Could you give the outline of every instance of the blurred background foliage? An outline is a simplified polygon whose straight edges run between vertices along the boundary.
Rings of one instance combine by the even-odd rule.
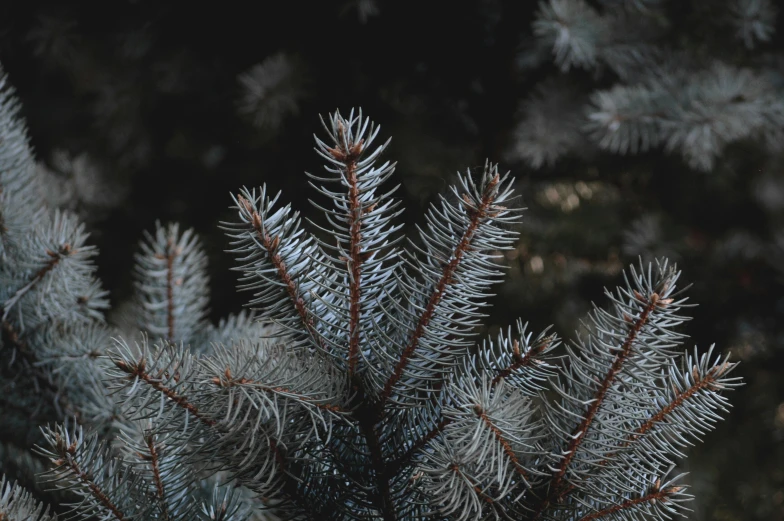
[[[321,114],[360,106],[393,140],[387,155],[397,166],[408,229],[421,220],[423,207],[443,191],[458,170],[480,165],[488,158],[514,173],[526,212],[518,248],[506,254],[509,275],[489,309],[489,331],[522,317],[538,330],[553,322],[566,337],[605,288],[616,285],[622,268],[642,257],[669,256],[684,270],[696,308],[687,332],[702,350],[714,342],[740,360],[747,385],[733,396],[734,411],[688,459],[695,496],[693,520],[784,520],[784,116],[784,31],[773,0],[596,0],[420,2],[409,0],[358,0],[196,4],[170,1],[50,2],[0,2],[0,60],[18,92],[41,168],[51,183],[51,203],[78,213],[88,224],[99,250],[100,274],[118,310],[130,294],[133,255],[144,230],[153,230],[155,220],[176,221],[200,234],[208,250],[214,318],[242,307],[225,239],[216,226],[228,213],[229,190],[266,183],[310,217],[305,171],[317,172],[321,161],[311,149]]]

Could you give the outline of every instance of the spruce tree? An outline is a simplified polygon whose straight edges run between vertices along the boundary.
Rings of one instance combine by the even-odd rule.
[[[727,357],[683,351],[686,299],[677,268],[665,259],[629,268],[621,285],[587,316],[581,331],[565,345],[549,330],[534,334],[523,321],[491,338],[476,338],[493,286],[501,282],[500,254],[514,245],[521,213],[513,179],[491,163],[459,175],[448,193],[429,209],[418,236],[402,243],[399,205],[389,184],[395,165],[381,159],[389,141],[376,145],[381,130],[360,112],[329,115],[315,149],[325,162],[324,173],[307,174],[325,221],[305,227],[298,212],[262,187],[232,195],[234,219],[222,224],[241,274],[240,289],[251,293],[251,312],[229,317],[216,326],[207,321],[206,259],[195,235],[174,225],[160,226],[143,240],[136,261],[136,293],[121,331],[105,322],[106,295],[95,278],[87,234],[74,216],[46,208],[18,106],[5,82],[0,99],[0,213],[2,217],[3,337],[2,443],[29,448],[49,465],[40,482],[62,491],[61,501],[76,519],[137,520],[246,520],[264,508],[291,519],[465,520],[492,519],[560,520],[665,519],[685,511],[689,497],[676,466],[689,446],[712,427],[729,405],[722,393],[740,384]],[[19,486],[0,482],[0,520],[55,518]]]

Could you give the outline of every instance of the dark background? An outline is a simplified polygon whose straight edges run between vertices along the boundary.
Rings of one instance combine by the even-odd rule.
[[[519,247],[506,255],[510,277],[491,304],[489,331],[523,317],[538,331],[552,323],[568,338],[592,300],[602,305],[602,289],[621,283],[620,270],[638,258],[665,254],[678,261],[697,307],[685,331],[702,350],[714,342],[743,362],[739,372],[748,384],[732,396],[733,411],[688,461],[696,498],[694,519],[784,519],[784,383],[783,241],[777,240],[784,213],[784,180],[781,157],[750,139],[730,144],[710,172],[694,171],[678,156],[658,149],[627,157],[601,152],[566,155],[553,165],[534,169],[512,153],[522,104],[541,83],[556,77],[585,93],[615,84],[614,74],[574,69],[565,74],[550,62],[531,68],[520,64],[531,41],[536,2],[498,0],[450,2],[397,1],[208,3],[113,0],[109,2],[0,2],[0,62],[17,90],[38,159],[55,180],[72,183],[73,197],[60,203],[83,216],[99,249],[100,274],[116,306],[130,296],[133,256],[143,230],[152,229],[157,218],[197,229],[209,254],[213,319],[238,310],[248,297],[235,293],[236,275],[217,221],[229,218],[230,191],[265,183],[315,220],[303,171],[318,172],[321,166],[311,135],[322,131],[317,115],[359,107],[382,127],[382,137],[394,137],[385,157],[396,161],[407,226],[422,222],[423,209],[448,185],[455,172],[482,165],[486,157],[513,171],[527,212]],[[772,39],[750,51],[729,36],[721,1],[662,1],[662,11],[669,21],[665,41],[701,59],[716,56],[740,66],[781,61],[781,17]],[[264,62],[270,87],[260,109],[281,117],[260,127],[240,105],[244,90],[237,76]],[[290,71],[279,75],[271,64],[279,55]]]

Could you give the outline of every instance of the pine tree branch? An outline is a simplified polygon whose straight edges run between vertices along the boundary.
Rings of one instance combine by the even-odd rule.
[[[550,345],[555,337],[554,335],[547,336],[537,345],[526,352],[525,355],[521,355],[519,344],[519,340],[514,340],[513,355],[513,363],[502,369],[498,373],[491,382],[492,386],[497,385],[502,379],[506,378],[518,369],[532,365],[535,361],[535,357],[545,351]]]
[[[699,391],[707,388],[710,389],[716,385],[716,379],[720,377],[733,365],[725,361],[723,364],[712,368],[702,378],[698,378],[699,374],[694,369],[695,382],[687,389],[679,393],[665,406],[634,431],[630,438],[620,448],[627,446],[646,433],[671,414]]]
[[[442,432],[444,428],[453,422],[453,419],[449,418],[444,418],[438,423],[424,436],[418,439],[403,455],[390,465],[390,468],[395,472],[407,462],[411,460],[415,454],[421,450],[431,441]]]
[[[76,253],[78,250],[72,248],[71,244],[64,243],[57,252],[50,250],[45,251],[50,258],[44,266],[37,271],[26,285],[18,289],[13,295],[5,304],[3,319],[5,320],[14,304],[19,301],[22,297],[35,287],[43,278],[59,264],[63,257]]]
[[[115,517],[119,521],[131,521],[108,496],[95,481],[89,473],[81,468],[75,459],[77,444],[75,439],[70,445],[66,445],[65,441],[58,434],[54,448],[61,457],[52,462],[58,467],[65,466],[76,476],[78,480],[89,489],[91,495]]]
[[[175,248],[172,238],[169,238],[167,242],[167,262],[166,285],[167,313],[167,333],[169,342],[174,342],[175,322],[175,312],[173,270],[174,261],[178,253]]]
[[[150,463],[154,483],[162,517],[163,520],[169,521],[170,519],[164,486],[160,470],[160,459],[155,442],[154,435],[148,433],[145,437],[145,441],[150,456],[144,455],[144,459],[148,459]]]
[[[132,365],[122,360],[114,360],[115,366],[127,374],[131,377],[140,379],[165,396],[179,407],[187,411],[208,427],[214,427],[218,422],[210,418],[203,416],[195,405],[188,401],[186,397],[180,395],[173,390],[165,386],[146,371],[146,361],[142,359]]]
[[[361,218],[362,210],[359,195],[358,181],[356,175],[356,162],[362,149],[362,140],[349,151],[345,151],[346,159],[346,170],[350,188],[349,192],[350,212],[350,263],[351,276],[350,285],[350,311],[349,334],[349,377],[352,377],[356,370],[359,349],[360,329],[359,331],[361,292],[361,270],[362,266],[361,243]]]
[[[350,243],[349,250],[350,257],[346,259],[347,270],[350,274],[349,289],[350,300],[349,321],[349,351],[348,355],[349,369],[349,378],[355,373],[358,357],[360,336],[361,292],[361,278],[363,257],[361,251],[361,242],[362,238],[361,227],[363,211],[360,199],[360,192],[357,171],[358,161],[364,149],[364,139],[360,139],[355,143],[349,143],[345,136],[346,130],[343,122],[338,119],[337,124],[337,146],[326,150],[334,159],[342,163],[345,171],[345,176],[349,186],[348,201],[349,205],[348,214]]]
[[[536,361],[536,357],[548,349],[556,337],[555,335],[549,335],[540,341],[523,355],[521,354],[519,341],[515,339],[513,345],[512,363],[502,369],[499,370],[497,375],[491,380],[491,388],[497,386],[501,381],[509,376],[516,370],[533,365]],[[452,423],[454,419],[445,417],[421,438],[417,439],[415,443],[399,458],[390,465],[394,469],[398,469],[412,458],[417,452],[421,450],[441,433],[443,429]]]
[[[500,382],[517,370],[535,364],[537,356],[547,350],[555,338],[555,335],[549,335],[541,340],[539,343],[530,349],[523,355],[521,354],[518,340],[514,340],[513,346],[513,362],[499,371],[497,375],[491,380],[491,387],[497,386]],[[422,437],[417,440],[401,457],[391,464],[392,469],[398,469],[412,458],[416,453],[424,448],[427,444],[438,436],[442,432],[444,428],[452,423],[454,419],[448,418],[444,418]],[[515,458],[513,462],[517,468],[518,463]]]
[[[280,240],[278,236],[272,237],[264,230],[261,217],[252,204],[243,195],[236,198],[250,216],[252,226],[263,246],[268,252],[270,259],[292,302],[298,314],[303,325],[324,350],[328,352],[331,347],[324,343],[320,335],[316,330],[313,320],[309,314],[304,301],[299,294],[298,286],[291,276],[285,263],[277,252]]]
[[[683,487],[676,486],[661,490],[654,489],[645,495],[637,498],[631,499],[581,517],[578,521],[593,521],[604,518],[615,513],[630,509],[636,506],[649,502],[653,502],[657,501],[666,502],[668,498],[680,491]]]
[[[380,404],[381,408],[391,394],[394,386],[402,376],[404,370],[409,363],[432,317],[448,286],[450,285],[464,255],[470,248],[471,242],[482,220],[488,216],[488,211],[493,202],[495,194],[495,188],[501,179],[497,173],[485,188],[482,199],[477,208],[470,210],[470,221],[460,240],[454,250],[451,259],[445,266],[441,276],[433,291],[427,304],[424,309],[407,345],[404,349],[399,360],[385,385],[381,394]]]
[[[282,473],[286,474],[286,462],[285,457],[282,451],[274,438],[269,438],[269,444],[271,452],[273,453],[277,464]]]
[[[64,416],[66,412],[73,415],[79,423],[81,420],[81,412],[71,404],[68,399],[51,379],[48,374],[37,365],[38,359],[28,345],[20,337],[19,333],[10,322],[6,320],[2,320],[1,325],[5,341],[9,342],[26,361],[32,375],[35,379],[36,384],[46,389],[53,395],[56,408],[59,414]]]
[[[568,468],[576,454],[577,450],[585,438],[593,420],[603,403],[607,393],[632,352],[632,348],[638,334],[648,321],[651,313],[659,303],[659,297],[658,293],[653,293],[639,317],[633,324],[624,342],[620,348],[609,370],[598,388],[591,405],[586,412],[581,422],[572,434],[571,439],[565,451],[565,455],[552,478],[548,492],[533,516],[534,521],[538,519],[549,504],[561,494],[561,487]]]
[[[671,414],[700,391],[704,389],[710,389],[716,385],[716,379],[721,377],[733,364],[726,362],[721,365],[712,368],[702,377],[695,373],[695,382],[688,388],[676,394],[674,398],[654,414],[650,416],[647,420],[631,433],[625,441],[619,445],[617,449],[602,460],[597,465],[601,467],[607,464],[614,455],[619,451],[627,447],[667,418]]]
[[[501,431],[492,421],[487,415],[485,410],[478,404],[474,408],[475,413],[493,434],[496,439],[501,446],[505,454],[512,464],[518,474],[527,482],[530,480],[527,472],[521,465],[508,440],[506,440]]]

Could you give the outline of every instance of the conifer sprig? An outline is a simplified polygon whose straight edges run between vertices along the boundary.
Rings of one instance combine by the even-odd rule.
[[[358,111],[345,118],[338,112],[323,120],[327,138],[316,137],[316,151],[326,162],[326,175],[309,175],[326,221],[312,221],[313,236],[305,228],[298,213],[262,188],[233,195],[235,221],[223,223],[242,274],[240,288],[253,291],[252,312],[231,316],[214,327],[206,319],[208,286],[205,257],[193,232],[171,225],[146,236],[136,260],[136,299],[130,313],[142,334],[135,342],[102,324],[105,295],[96,281],[85,230],[69,215],[42,211],[30,234],[10,228],[4,236],[3,349],[21,353],[34,380],[69,399],[61,414],[74,415],[80,424],[45,427],[40,452],[54,464],[47,481],[75,497],[73,518],[125,521],[247,520],[260,501],[284,519],[416,521],[666,519],[683,511],[690,495],[673,469],[688,445],[708,431],[728,408],[723,393],[741,384],[726,357],[682,353],[685,298],[677,285],[681,273],[666,260],[630,269],[616,292],[606,291],[608,307],[594,306],[577,338],[558,356],[560,339],[547,329],[535,336],[523,322],[479,343],[475,338],[493,285],[501,280],[500,252],[513,246],[521,210],[515,205],[514,180],[488,161],[478,174],[469,170],[427,213],[418,238],[400,247],[399,204],[388,187],[395,164],[380,160],[389,142],[373,147],[381,131]],[[40,521],[54,519],[18,488],[0,484],[0,517],[28,515]],[[564,67],[593,59],[575,42],[559,42]],[[0,203],[13,210],[13,190],[0,194]],[[554,16],[570,6],[561,0],[546,11]]]

